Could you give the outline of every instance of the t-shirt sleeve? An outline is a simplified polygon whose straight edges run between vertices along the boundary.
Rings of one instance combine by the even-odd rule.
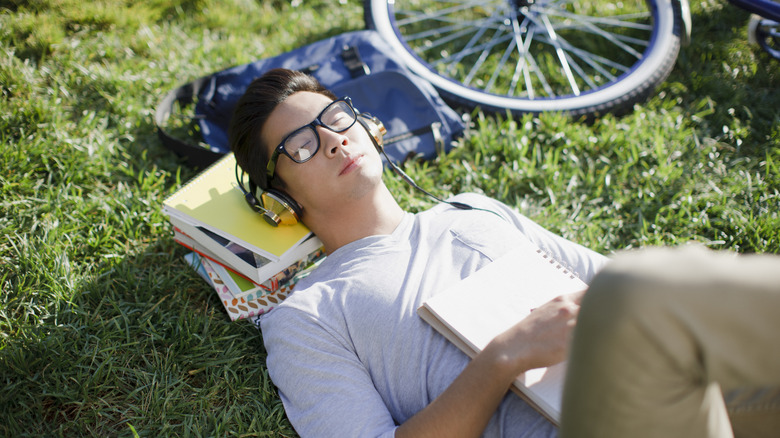
[[[277,386],[288,417],[296,431],[303,437],[339,436],[344,437],[392,437],[397,426],[373,384],[369,374],[355,353],[350,342],[316,320],[313,316],[299,310],[279,307],[261,319],[261,328],[267,353],[267,365],[271,379]]]
[[[493,211],[503,217],[519,230],[531,241],[579,276],[585,283],[589,283],[595,274],[610,260],[605,256],[553,233],[511,207],[499,201],[477,194],[464,194],[456,196],[461,202],[465,202],[473,206]]]

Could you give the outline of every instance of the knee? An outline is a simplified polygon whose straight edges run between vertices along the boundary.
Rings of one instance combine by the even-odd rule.
[[[709,299],[712,289],[711,284],[717,276],[712,270],[725,271],[732,265],[716,264],[721,260],[734,258],[725,254],[716,254],[699,246],[688,246],[679,248],[651,248],[621,253],[615,257],[593,279],[583,299],[578,325],[582,322],[604,332],[629,325],[654,327],[661,321],[674,322],[679,316],[679,306],[697,306],[697,299]]]
[[[647,278],[642,274],[628,270],[616,269],[616,266],[608,266],[594,277],[583,299],[579,317],[580,321],[596,320],[602,325],[619,320],[633,319],[633,315],[639,314],[649,308],[654,297],[652,292],[659,289],[649,284],[654,280]]]
[[[609,262],[602,271],[593,278],[588,295],[601,302],[615,302],[618,306],[626,307],[622,311],[627,312],[647,305],[657,300],[664,300],[663,295],[676,294],[673,290],[694,284],[712,275],[714,253],[702,247],[692,245],[679,248],[650,248],[620,253]]]
[[[635,324],[641,320],[653,319],[660,313],[666,311],[668,303],[674,300],[669,294],[674,294],[668,283],[669,279],[664,275],[680,263],[669,250],[653,249],[622,254],[613,260],[600,272],[593,279],[583,299],[578,324],[590,325],[602,331],[611,331],[627,324]]]

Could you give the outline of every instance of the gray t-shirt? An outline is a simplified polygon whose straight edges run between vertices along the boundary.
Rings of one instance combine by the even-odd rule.
[[[509,251],[521,239],[529,239],[588,282],[606,261],[605,257],[553,234],[501,203],[477,194],[462,194],[452,199],[497,213],[476,210],[464,211],[442,204],[416,215],[407,213],[393,234],[367,237],[344,246],[335,251],[308,277],[298,283],[295,291],[277,308],[261,319],[261,327],[268,356],[267,363],[271,378],[279,389],[288,417],[302,437],[392,437],[397,426],[425,407],[447,388],[468,363],[468,357],[418,317],[415,311],[424,301]],[[550,437],[556,435],[555,427],[514,394],[508,393],[483,435],[487,437]],[[522,293],[522,279],[518,277],[518,293]]]

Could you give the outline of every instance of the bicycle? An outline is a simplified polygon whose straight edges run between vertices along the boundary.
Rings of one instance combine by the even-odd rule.
[[[515,114],[560,111],[577,116],[628,110],[636,102],[645,99],[672,71],[681,46],[690,40],[691,18],[688,0],[487,0],[364,0],[366,25],[376,30],[400,53],[411,70],[431,82],[447,100],[471,107],[478,106],[489,111],[510,111]],[[764,22],[759,23],[757,37],[766,40],[772,29]],[[729,0],[751,5],[772,0]]]
[[[756,43],[771,56],[775,59],[780,60],[780,4],[769,0],[728,0],[733,4],[752,13],[748,28],[749,37],[752,43]]]

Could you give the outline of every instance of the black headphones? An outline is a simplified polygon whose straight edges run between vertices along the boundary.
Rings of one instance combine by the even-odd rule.
[[[244,186],[245,171],[236,164],[235,173],[238,186],[244,195],[245,200],[252,210],[261,214],[264,220],[272,226],[285,225],[294,225],[299,222],[302,215],[302,208],[292,197],[281,191],[273,188],[263,189],[259,199],[255,196],[259,188],[249,177],[248,190]],[[383,153],[383,139],[386,129],[381,121],[370,114],[358,112],[356,120],[365,128],[379,153]]]

